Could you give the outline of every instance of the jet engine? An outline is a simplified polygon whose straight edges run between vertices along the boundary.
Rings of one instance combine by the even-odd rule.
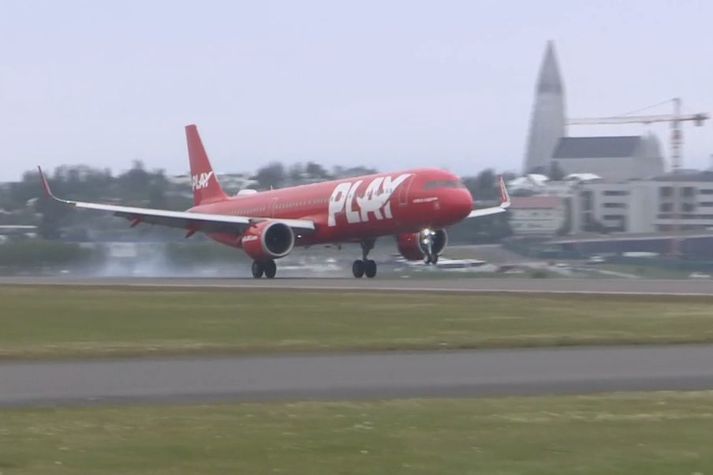
[[[426,259],[426,263],[436,263],[438,257],[443,251],[447,244],[447,234],[445,230],[441,229],[437,230],[425,229],[417,233],[401,234],[397,236],[397,246],[400,253],[406,260],[415,260]]]
[[[285,224],[277,221],[263,221],[248,229],[243,235],[241,241],[242,247],[247,254],[254,260],[259,262],[284,257],[293,249],[295,241],[295,236],[293,230]]]

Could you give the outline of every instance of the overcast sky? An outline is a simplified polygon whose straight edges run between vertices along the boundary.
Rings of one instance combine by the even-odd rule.
[[[473,174],[486,167],[518,171],[521,167],[536,75],[547,39],[554,39],[566,88],[568,113],[571,117],[610,115],[627,112],[676,96],[682,96],[686,112],[713,111],[713,2],[644,0],[576,2],[571,1],[283,1],[64,1],[3,0],[0,9],[0,181],[19,179],[23,171],[40,164],[50,168],[67,163],[84,163],[121,172],[137,159],[175,175],[187,170],[183,125],[197,123],[217,171],[251,171],[275,159],[289,164],[312,159],[328,166],[361,164],[385,170],[425,166],[444,167],[461,174]],[[708,168],[713,152],[713,124],[700,128],[685,126],[684,165]],[[639,133],[648,129],[643,126],[572,129],[572,135]],[[658,134],[668,156],[668,129],[666,124],[650,128]],[[667,114],[669,105],[651,111]]]

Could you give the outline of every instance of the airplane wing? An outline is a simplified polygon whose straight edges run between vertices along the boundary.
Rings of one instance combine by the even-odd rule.
[[[510,207],[511,203],[509,195],[502,175],[499,180],[500,196],[501,202],[498,206],[486,208],[478,209],[471,211],[467,218],[473,218],[496,214],[501,213],[507,211],[507,208]]]
[[[228,233],[241,234],[253,224],[267,220],[281,222],[294,229],[304,232],[310,232],[315,230],[315,223],[309,220],[289,219],[277,219],[261,217],[234,216],[175,211],[122,206],[85,202],[66,200],[58,198],[52,193],[48,182],[41,169],[38,167],[43,188],[46,195],[55,201],[77,208],[88,209],[112,213],[117,216],[130,220],[132,227],[142,223],[154,224],[183,229],[187,230],[190,235],[198,231],[209,233]]]

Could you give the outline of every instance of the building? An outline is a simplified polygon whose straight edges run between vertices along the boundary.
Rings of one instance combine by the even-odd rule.
[[[630,179],[644,179],[662,175],[665,171],[664,161],[658,141],[655,136],[567,137],[565,105],[566,101],[565,91],[558,64],[553,43],[548,41],[536,84],[534,104],[530,122],[522,174],[543,174],[553,178],[560,178],[556,175],[592,173],[610,181],[620,181]]]
[[[566,219],[566,209],[565,202],[562,198],[554,196],[530,196],[526,197],[511,197],[512,204],[509,209],[510,217],[509,223],[514,234],[521,236],[552,236],[558,233],[562,229]]]
[[[549,175],[552,155],[555,148],[560,138],[566,136],[565,103],[564,88],[555,54],[554,43],[548,42],[536,85],[534,105],[529,128],[523,173],[543,173]]]
[[[575,187],[582,183],[591,182],[598,182],[603,181],[601,177],[597,175],[589,173],[576,173],[565,176],[562,180],[550,180],[547,176],[539,174],[530,174],[510,180],[507,184],[508,189],[511,195],[516,196],[554,196],[566,198],[571,196]]]
[[[617,183],[605,182],[592,182],[580,184],[574,191],[571,198],[571,226],[573,234],[593,232],[644,233],[680,232],[696,232],[713,231],[713,171],[662,175],[652,179]]]
[[[652,135],[646,136],[613,136],[591,137],[560,137],[551,159],[564,174],[571,174],[592,173],[610,181],[619,181],[650,178],[664,174],[664,161],[657,138]]]

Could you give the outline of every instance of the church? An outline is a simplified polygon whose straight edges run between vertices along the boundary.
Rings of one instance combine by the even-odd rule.
[[[650,178],[661,175],[666,171],[658,139],[654,135],[638,136],[617,136],[571,137],[567,136],[567,125],[564,88],[553,43],[548,42],[536,85],[534,105],[531,118],[523,169],[523,173],[539,173],[550,176],[556,171],[562,175],[585,173],[593,173],[608,181],[621,181]]]

